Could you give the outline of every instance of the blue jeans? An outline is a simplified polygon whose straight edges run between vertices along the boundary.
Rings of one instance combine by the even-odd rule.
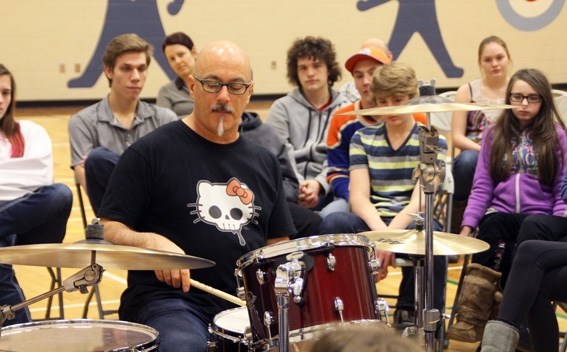
[[[335,199],[324,207],[319,213],[320,217],[323,218],[327,217],[330,214],[337,212],[344,212],[349,211],[350,208],[347,200],[343,199],[344,198],[335,197]]]
[[[120,319],[146,325],[155,328],[159,333],[159,352],[203,352],[207,351],[207,343],[209,336],[208,327],[212,322],[212,318],[207,317],[198,307],[185,300],[177,298],[166,298],[168,299],[155,300],[134,312],[126,312],[121,310]]]
[[[68,187],[62,184],[55,184],[41,187],[34,191],[14,200],[0,202],[0,247],[17,245],[51,243],[61,243],[65,237],[66,227],[72,205],[72,192]],[[11,264],[0,264],[0,305],[15,305],[26,300],[17,280]],[[26,308],[16,312],[16,318],[7,322],[3,325],[19,324],[31,321],[30,311]]]
[[[468,199],[471,191],[478,158],[479,153],[477,151],[469,150],[464,150],[456,157],[453,163],[452,171],[455,184],[455,188],[453,197],[455,201],[463,201]]]
[[[95,214],[97,213],[102,203],[102,200],[111,176],[115,167],[118,162],[120,155],[104,147],[98,147],[89,152],[87,159],[85,161],[85,175],[87,187],[87,193],[92,208]]]
[[[370,230],[363,220],[355,214],[348,212],[340,212],[324,218],[320,226],[319,234],[348,233],[357,233]],[[413,310],[415,301],[415,271],[413,267],[402,267],[402,280],[400,284],[398,299],[396,305],[396,309]],[[434,293],[433,306],[443,313],[445,297],[445,290],[447,267],[447,256],[434,256]],[[439,231],[441,227],[436,221],[433,227],[435,231]],[[409,256],[401,254],[396,254],[397,257],[404,258]],[[388,224],[391,219],[382,219]]]

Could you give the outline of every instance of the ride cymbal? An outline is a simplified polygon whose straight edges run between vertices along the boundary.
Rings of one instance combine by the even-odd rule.
[[[426,240],[425,231],[409,230],[388,230],[384,231],[370,231],[358,233],[365,236],[376,244],[376,249],[398,253],[421,255],[425,255]],[[433,255],[454,255],[478,253],[489,249],[489,244],[479,239],[435,231],[433,233]]]
[[[363,115],[367,116],[378,115],[392,115],[414,113],[443,112],[466,111],[488,110],[497,109],[509,109],[513,107],[512,105],[500,104],[488,104],[466,103],[424,103],[420,104],[410,105],[393,106],[381,107],[357,110],[339,114],[336,115]]]
[[[78,243],[71,243],[25,245],[0,248],[0,263],[39,266],[77,268],[83,268],[94,262],[107,269],[142,270],[164,270],[205,268],[214,266],[215,262],[202,258],[163,251],[151,250],[142,248],[101,243],[76,242]],[[94,254],[94,261],[91,259]]]

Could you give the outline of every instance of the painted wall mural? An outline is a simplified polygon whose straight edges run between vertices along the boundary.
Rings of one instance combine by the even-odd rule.
[[[166,34],[160,16],[156,0],[108,0],[106,15],[104,19],[103,30],[99,38],[94,52],[84,72],[78,77],[68,81],[68,87],[73,88],[80,88],[91,87],[95,84],[102,72],[102,57],[106,46],[112,38],[118,35],[126,33],[136,33],[154,46],[154,58],[170,79],[174,79],[174,75],[169,67],[168,63],[161,49],[161,45]],[[183,6],[184,0],[174,0],[167,7],[169,15],[177,15]]]
[[[287,93],[291,88],[286,77],[286,52],[296,38],[308,35],[323,36],[334,42],[340,66],[367,38],[378,37],[386,41],[396,58],[414,67],[421,80],[435,79],[437,88],[455,88],[479,75],[477,56],[478,45],[483,38],[493,34],[502,37],[508,43],[514,63],[513,68],[533,67],[543,69],[553,83],[567,85],[567,72],[564,68],[567,55],[567,41],[563,40],[567,29],[567,13],[564,0],[501,0],[489,1],[467,0],[291,0],[284,2],[273,0],[96,0],[60,0],[56,2],[41,0],[28,0],[10,2],[10,15],[5,18],[3,34],[0,38],[0,61],[14,72],[19,82],[19,101],[68,100],[98,100],[108,92],[108,84],[102,73],[102,53],[112,37],[122,33],[135,32],[154,46],[154,55],[141,97],[154,99],[160,87],[174,77],[160,47],[166,35],[180,30],[190,35],[199,49],[213,40],[226,39],[239,43],[249,54],[254,68],[255,95],[277,95]],[[344,69],[343,78],[334,85],[339,86],[352,78]]]
[[[449,78],[457,78],[462,77],[464,71],[462,67],[457,67],[453,62],[446,47],[441,34],[441,30],[439,26],[435,4],[435,0],[398,0],[399,6],[397,17],[388,45],[394,56],[397,58],[404,49],[413,35],[416,33],[420,34],[445,74]],[[366,11],[385,3],[391,2],[389,0],[359,0],[356,7],[361,11]]]

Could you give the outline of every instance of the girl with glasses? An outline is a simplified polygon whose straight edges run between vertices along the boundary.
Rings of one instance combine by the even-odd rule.
[[[564,215],[566,206],[561,196],[562,174],[567,153],[567,139],[564,125],[560,118],[554,103],[549,82],[541,71],[534,69],[521,69],[511,77],[506,90],[506,104],[514,105],[513,109],[505,110],[485,132],[473,181],[473,188],[463,218],[461,235],[470,236],[478,227],[478,238],[490,244],[490,250],[473,255],[473,264],[464,281],[456,309],[458,322],[449,329],[447,334],[452,338],[470,342],[480,341],[484,326],[490,314],[500,275],[502,284],[506,283],[520,227],[527,216],[533,214]],[[474,281],[471,276],[477,276]]]

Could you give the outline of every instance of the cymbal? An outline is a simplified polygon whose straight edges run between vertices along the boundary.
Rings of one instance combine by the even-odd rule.
[[[336,115],[363,115],[367,116],[378,115],[390,115],[414,113],[443,112],[466,111],[488,110],[497,109],[509,109],[513,107],[512,105],[500,104],[489,104],[467,103],[424,103],[420,104],[410,105],[393,106],[381,107],[357,110],[343,113]]]
[[[409,230],[389,230],[385,231],[371,231],[358,233],[367,237],[376,244],[376,249],[398,253],[412,254],[417,255],[425,255],[425,231]],[[475,238],[434,231],[433,234],[433,255],[454,255],[478,253],[489,249],[488,243]]]
[[[213,267],[216,263],[210,260],[192,256],[162,251],[152,250],[136,247],[96,243],[78,242],[75,243],[41,244],[35,245],[25,245],[0,248],[0,263],[40,266],[78,268],[83,268],[91,265],[91,255],[95,255],[94,262],[105,268],[132,270],[158,270],[191,269]]]

